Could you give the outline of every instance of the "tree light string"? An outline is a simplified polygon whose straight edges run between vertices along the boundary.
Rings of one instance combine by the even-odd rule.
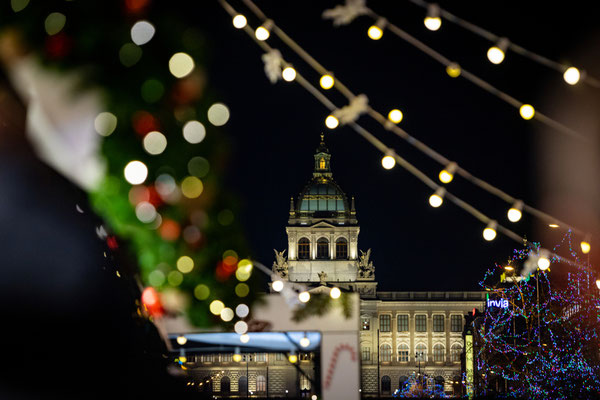
[[[463,19],[438,6],[440,16],[447,20],[456,24],[469,31],[496,44],[501,38],[501,37],[489,31]],[[510,42],[508,48],[517,53],[533,61],[555,70],[562,74],[571,66],[554,61],[532,51],[526,49],[514,43]],[[600,88],[600,80],[590,76],[586,73],[582,73],[580,80],[596,88]],[[408,0],[423,8],[427,9],[432,4],[422,0]]]
[[[355,122],[350,122],[348,125],[371,144],[385,155],[392,156],[399,165],[417,178],[434,191],[443,187],[430,178],[416,167],[398,155],[395,150],[387,146],[370,132]],[[310,93],[328,109],[332,112],[338,109],[326,96],[297,72],[295,82],[299,83],[302,87]],[[445,196],[456,205],[470,214],[486,225],[495,220],[493,220],[468,203],[454,195],[446,191]],[[496,228],[506,236],[519,243],[528,243],[529,241],[511,230],[497,223]],[[252,29],[247,25],[242,29],[266,52],[270,52],[274,50],[272,47],[263,41],[257,40]],[[579,268],[587,269],[587,266],[560,256],[554,253],[549,254],[557,259],[568,263]],[[218,0],[222,6],[232,17],[238,14],[226,0]]]
[[[333,73],[322,65],[287,34],[272,20],[268,18],[260,8],[251,0],[241,0],[261,21],[272,21],[272,29],[275,34],[299,56],[317,72],[321,75],[328,75]],[[383,126],[428,156],[444,166],[451,164],[450,160],[410,134],[387,118],[369,105],[366,113]],[[519,200],[500,189],[477,177],[458,165],[455,171],[469,182],[512,205]],[[548,223],[553,223],[557,224],[566,231],[570,230],[583,237],[590,237],[591,235],[523,202],[523,209],[532,215]],[[334,87],[350,101],[356,99],[354,93],[336,77]],[[515,107],[519,107],[522,103],[498,90],[499,95],[507,96]],[[472,77],[493,90],[497,90],[482,80],[473,75]],[[440,62],[445,63],[452,63],[440,54],[434,52],[436,56],[441,57]],[[429,47],[416,40],[427,49]],[[264,50],[264,42],[260,42]],[[549,118],[550,123],[555,122]],[[546,118],[543,114],[540,118]],[[410,39],[415,39],[408,35]],[[310,88],[305,88],[312,92]],[[317,92],[312,94],[317,96]],[[365,10],[372,13],[369,9]],[[536,115],[541,114],[537,111]]]

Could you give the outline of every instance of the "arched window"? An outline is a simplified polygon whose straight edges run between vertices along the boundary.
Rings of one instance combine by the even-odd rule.
[[[265,376],[259,375],[256,379],[256,391],[259,392],[266,392],[266,380]]]
[[[306,377],[305,373],[301,373],[300,376],[300,390],[303,391],[310,390],[311,388],[311,383],[307,376]]]
[[[298,259],[301,260],[305,260],[310,258],[310,243],[309,239],[305,238],[301,238],[298,242]]]
[[[207,376],[203,378],[201,382],[198,383],[198,386],[202,392],[212,393],[212,380],[210,376]]]
[[[240,394],[247,394],[248,392],[248,380],[246,376],[241,376],[238,380],[238,390]]]
[[[409,346],[406,344],[400,344],[398,347],[398,361],[403,362],[408,362],[409,360]]]
[[[230,391],[230,378],[226,376],[223,376],[221,379],[220,383],[221,385],[221,393],[227,393],[227,395]]]
[[[416,346],[415,357],[415,361],[419,361],[423,362],[427,360],[427,348],[425,344],[420,343]]]
[[[445,349],[443,345],[438,343],[439,344],[434,345],[433,349],[434,361],[437,362],[443,362],[445,358]]]
[[[335,258],[338,259],[347,259],[348,257],[348,244],[346,239],[342,237],[341,237],[336,240],[336,254]]]
[[[460,358],[462,353],[462,346],[458,343],[456,343],[452,345],[451,350],[451,361],[454,362],[460,362]]]
[[[383,376],[381,379],[381,390],[383,394],[389,394],[391,391],[391,378],[388,376]]]
[[[322,157],[319,161],[319,168],[321,169],[325,169],[326,167],[326,162],[324,158]]]
[[[329,243],[328,239],[327,239],[323,237],[323,238],[318,239],[317,244],[317,259],[329,259]]]
[[[391,346],[387,344],[383,344],[380,348],[380,361],[383,362],[390,362],[391,360]]]

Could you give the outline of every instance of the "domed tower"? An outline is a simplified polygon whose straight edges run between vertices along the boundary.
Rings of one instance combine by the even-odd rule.
[[[314,170],[312,178],[296,199],[291,198],[288,224],[286,230],[288,237],[288,260],[285,261],[283,252],[277,253],[277,260],[272,269],[282,277],[294,282],[301,282],[313,287],[328,284],[360,293],[362,297],[374,297],[376,286],[373,263],[369,261],[370,251],[358,253],[358,240],[359,228],[353,196],[350,201],[338,184],[333,180],[330,161],[331,155],[325,144],[323,134],[321,140],[314,156]]]

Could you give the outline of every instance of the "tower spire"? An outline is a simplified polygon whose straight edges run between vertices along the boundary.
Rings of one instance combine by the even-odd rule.
[[[320,143],[318,147],[314,156],[315,162],[313,176],[316,178],[321,178],[325,180],[331,177],[330,160],[331,156],[327,147],[324,141],[324,135],[322,132],[320,135],[321,139]]]

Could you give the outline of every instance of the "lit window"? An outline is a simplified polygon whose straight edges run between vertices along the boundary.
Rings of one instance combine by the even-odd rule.
[[[391,355],[392,351],[391,346],[387,344],[383,344],[380,348],[380,361],[383,362],[390,362],[391,360]]]
[[[347,259],[348,257],[348,247],[347,240],[344,238],[338,238],[336,241],[336,259]]]
[[[267,360],[267,354],[265,353],[257,353],[256,356],[256,361],[259,362],[266,362]]]
[[[415,316],[415,328],[416,332],[426,332],[427,330],[427,319],[426,315],[419,315]]]
[[[328,239],[324,238],[320,238],[317,242],[317,259],[329,259],[329,243]]]
[[[418,344],[416,347],[415,356],[415,360],[419,362],[419,361],[422,362],[426,361],[427,357],[427,349],[425,345],[423,344]]]
[[[408,332],[409,330],[409,316],[407,315],[398,315],[397,320],[398,329],[397,327],[398,332]]]
[[[406,344],[400,344],[398,348],[398,361],[403,362],[408,362],[409,360],[409,346]]]
[[[433,349],[434,361],[437,362],[443,362],[445,357],[445,350],[443,345],[441,344],[436,344]]]
[[[381,315],[380,318],[380,331],[383,332],[390,332],[391,330],[391,316],[389,315]]]
[[[326,167],[326,162],[324,158],[321,158],[319,162],[319,168],[321,169],[325,169]]]
[[[444,316],[442,315],[434,315],[433,318],[433,331],[436,332],[444,332]]]
[[[362,361],[370,361],[370,348],[368,347],[363,347],[361,350],[362,358],[361,356]]]
[[[462,332],[463,328],[462,323],[462,316],[460,315],[452,315],[451,318],[451,331],[454,332]]]
[[[266,380],[265,376],[259,375],[256,379],[256,390],[259,392],[266,392]]]
[[[460,358],[462,353],[462,347],[460,344],[456,343],[452,345],[451,350],[451,361],[454,362],[460,362]]]
[[[283,361],[285,358],[283,353],[276,353],[276,360],[279,361]]]
[[[298,259],[303,260],[309,259],[310,257],[310,243],[309,239],[305,238],[301,238],[298,242]]]
[[[221,362],[232,362],[232,354],[230,353],[222,353],[220,356]]]
[[[311,388],[311,383],[308,377],[308,375],[307,377],[303,371],[300,375],[300,390],[310,390]]]

